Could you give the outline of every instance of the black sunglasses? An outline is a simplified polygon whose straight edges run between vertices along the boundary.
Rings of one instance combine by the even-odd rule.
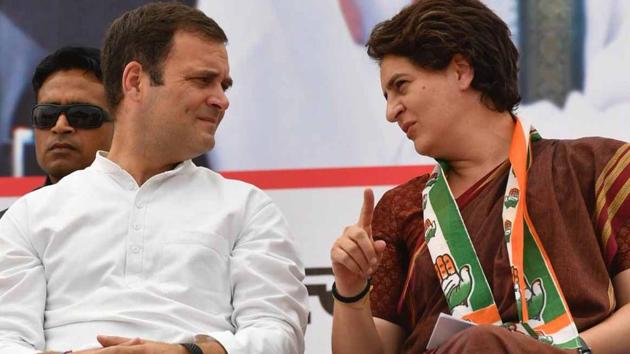
[[[98,106],[87,104],[70,104],[66,105],[46,104],[37,104],[32,111],[32,122],[34,127],[40,129],[49,129],[56,125],[58,119],[60,114],[64,113],[70,126],[80,129],[92,129],[99,128],[105,122],[113,121],[108,113]]]

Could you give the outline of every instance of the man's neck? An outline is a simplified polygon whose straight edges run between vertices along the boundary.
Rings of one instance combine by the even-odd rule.
[[[159,163],[152,163],[142,157],[135,157],[128,155],[122,155],[116,154],[112,155],[108,153],[108,159],[115,163],[131,175],[139,186],[140,186],[153,176],[172,169],[176,166],[176,163],[161,164]]]
[[[151,148],[141,142],[135,141],[132,139],[119,137],[117,138],[115,134],[110,151],[107,156],[109,160],[115,163],[131,175],[139,186],[155,175],[173,169],[179,161],[173,162],[166,161],[166,156],[153,152]]]
[[[44,185],[45,186],[51,185],[56,183],[62,178],[60,177],[56,177],[51,175],[47,175],[45,180]]]

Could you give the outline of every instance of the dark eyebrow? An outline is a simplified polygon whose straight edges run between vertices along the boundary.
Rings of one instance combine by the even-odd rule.
[[[213,79],[215,78],[219,75],[217,71],[211,70],[197,70],[199,71],[194,71],[190,72],[187,76],[190,78],[196,78]]]
[[[219,74],[217,71],[213,70],[200,70],[202,71],[195,72],[189,76],[198,77],[202,77],[210,79],[216,78]],[[226,90],[230,88],[233,84],[233,80],[232,78],[228,76],[221,83],[223,90]]]
[[[405,74],[401,73],[396,73],[389,79],[385,87],[386,92],[385,90],[383,93],[383,94],[386,100],[387,99],[387,95],[386,91],[391,90],[394,84],[394,82],[402,76]]]
[[[391,77],[387,83],[386,88],[387,89],[391,89],[394,84],[395,81],[404,75],[403,73],[396,73]]]
[[[90,105],[100,107],[100,105],[83,101],[71,101],[63,104],[56,100],[52,101],[41,101],[36,103],[39,104],[43,104],[62,105]]]
[[[223,89],[226,90],[233,86],[233,79],[231,77],[227,77],[227,78],[223,80],[222,85]]]

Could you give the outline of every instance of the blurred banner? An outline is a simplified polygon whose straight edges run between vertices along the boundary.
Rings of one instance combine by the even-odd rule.
[[[216,149],[198,161],[229,176],[249,181],[267,190],[286,214],[299,244],[307,269],[306,283],[311,295],[311,316],[307,336],[307,353],[330,353],[331,308],[330,287],[333,280],[329,259],[330,247],[345,225],[355,222],[360,208],[363,186],[375,186],[378,198],[386,190],[430,169],[431,160],[418,155],[397,125],[385,121],[385,103],[380,86],[378,65],[368,58],[364,45],[373,25],[397,13],[409,0],[200,0],[187,2],[199,7],[223,27],[229,37],[228,52],[234,86],[228,93],[231,105],[218,132]],[[517,114],[529,117],[545,137],[571,138],[598,135],[630,141],[630,76],[624,68],[630,61],[630,0],[487,0],[487,4],[508,23],[521,53],[521,91],[524,100]],[[30,130],[30,109],[34,103],[30,80],[34,67],[46,54],[63,45],[73,44],[98,46],[109,23],[122,12],[146,2],[139,0],[95,1],[83,0],[0,0],[0,177],[0,207],[7,207],[18,197],[41,183],[42,179],[22,177],[42,174],[35,161]]]

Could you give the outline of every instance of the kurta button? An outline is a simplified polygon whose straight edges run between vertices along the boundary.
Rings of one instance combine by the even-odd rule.
[[[132,248],[131,249],[132,253],[136,254],[140,252],[140,247],[135,245],[130,247]]]
[[[139,224],[135,224],[134,227],[134,228],[136,231],[141,229],[141,226]]]
[[[142,209],[144,206],[142,202],[138,202],[136,205],[138,209]]]

